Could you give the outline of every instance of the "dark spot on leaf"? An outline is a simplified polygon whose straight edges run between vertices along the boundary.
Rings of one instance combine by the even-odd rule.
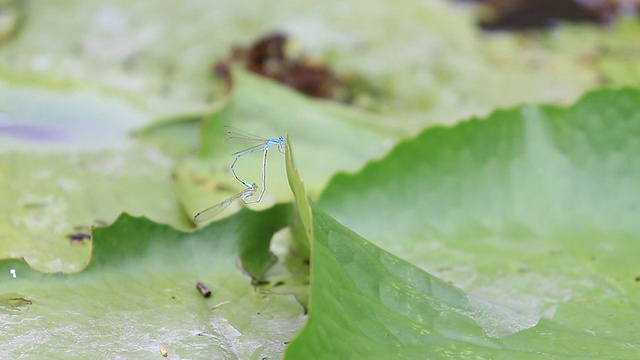
[[[252,279],[251,284],[254,286],[261,286],[266,285],[270,283],[270,281],[258,279],[253,278],[255,279]]]
[[[9,305],[16,307],[20,307],[25,306],[32,305],[32,301],[24,298],[12,298],[10,299],[9,300]]]
[[[635,279],[636,282],[640,282],[640,276],[636,276]]]
[[[9,295],[11,296],[4,298],[0,298],[0,310],[5,310],[12,311],[21,310],[28,306],[32,305],[33,302],[31,300],[21,297],[13,295]]]
[[[90,240],[91,236],[90,232],[93,227],[101,227],[107,225],[105,221],[99,220],[95,220],[94,223],[89,226],[83,225],[79,225],[73,226],[74,233],[67,235],[67,236],[71,241],[72,244],[77,244],[81,243],[85,240]]]
[[[80,233],[75,233],[67,235],[67,236],[70,240],[72,244],[79,244],[81,243],[85,240],[87,240],[91,239],[91,235],[87,233],[79,232]]]
[[[284,285],[286,283],[283,281],[279,281],[277,282],[272,286],[275,287],[276,287]]]

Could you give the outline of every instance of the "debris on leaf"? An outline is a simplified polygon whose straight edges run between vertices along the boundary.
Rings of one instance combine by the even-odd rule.
[[[206,285],[205,285],[201,282],[197,282],[196,287],[201,294],[206,298],[210,297],[211,296],[211,292]]]
[[[640,9],[640,4],[631,5],[626,2],[618,0],[598,0],[590,1],[568,0],[476,0],[484,5],[483,17],[479,26],[485,30],[508,30],[515,31],[538,28],[547,28],[555,26],[562,22],[585,22],[597,24],[603,26],[609,25],[622,14],[632,13],[637,16]]]
[[[229,301],[224,301],[211,307],[211,310],[215,310],[215,309],[228,304],[231,302]],[[198,335],[201,336],[203,335]]]
[[[375,90],[373,86],[359,76],[353,75],[337,75],[330,67],[310,58],[299,51],[296,43],[285,34],[280,32],[275,32],[260,38],[247,48],[239,47],[233,48],[228,59],[217,62],[212,66],[212,71],[215,76],[223,81],[228,92],[232,85],[230,65],[237,64],[254,73],[278,82],[311,97],[334,100],[347,103],[368,104],[374,103],[366,99],[374,95],[380,95],[380,91]]]

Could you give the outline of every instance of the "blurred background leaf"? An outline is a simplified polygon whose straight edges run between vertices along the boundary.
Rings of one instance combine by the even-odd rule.
[[[122,210],[180,229],[192,228],[192,215],[240,189],[228,170],[232,152],[239,150],[223,142],[221,125],[229,124],[264,137],[289,134],[296,150],[296,162],[307,189],[288,178],[299,206],[323,193],[319,206],[368,240],[426,270],[500,309],[480,324],[486,335],[522,337],[522,342],[541,347],[562,338],[558,346],[578,348],[557,354],[586,354],[583,335],[575,333],[577,323],[611,341],[600,349],[620,350],[620,340],[633,344],[627,324],[619,323],[634,302],[616,304],[620,297],[634,299],[631,261],[615,250],[633,254],[635,206],[625,192],[632,182],[626,170],[634,151],[632,121],[619,125],[620,117],[635,119],[631,106],[620,99],[636,96],[628,92],[591,95],[569,110],[519,105],[540,102],[571,104],[590,88],[640,84],[637,61],[639,25],[630,6],[596,7],[590,2],[555,1],[541,12],[526,9],[549,1],[482,1],[480,5],[453,1],[339,2],[278,1],[261,4],[244,0],[211,3],[206,1],[135,3],[119,0],[86,2],[76,1],[40,3],[6,0],[0,4],[0,257],[25,257],[34,268],[51,271],[78,271],[89,262],[91,226],[109,224]],[[303,248],[313,223],[309,207],[298,207],[306,213],[283,220],[290,226],[253,254],[265,254],[267,245],[280,259],[265,276],[276,293],[292,293],[305,306],[309,249]],[[243,52],[258,50],[269,39],[282,41],[284,69],[306,68],[306,76],[322,74],[317,90],[334,83],[338,95],[331,101],[305,97],[281,86],[304,85],[307,78],[275,77],[280,86],[239,68]],[[267,195],[258,209],[294,199],[285,184],[281,154],[270,152]],[[261,358],[253,340],[223,342],[210,348],[228,357]],[[486,122],[474,121],[452,129],[436,128],[407,143],[401,140],[436,124],[453,125],[466,118],[514,106],[515,110],[494,113]],[[259,177],[259,156],[244,158],[237,170],[250,180]],[[576,306],[580,301],[613,310],[612,321],[592,317],[593,307]],[[259,255],[249,271],[255,276],[271,265],[273,257]],[[2,290],[10,313],[27,303]],[[292,338],[300,323],[291,319],[282,338]],[[157,345],[134,352],[138,357],[157,356]],[[552,14],[568,5],[582,15]],[[200,351],[198,346],[173,356],[190,358]],[[138,240],[135,226],[118,236]],[[148,276],[164,285],[164,272],[154,271]],[[303,308],[287,302],[285,310],[299,315]],[[141,254],[147,272],[158,263]],[[267,351],[273,357],[282,356],[282,344]],[[556,328],[561,321],[570,325],[561,337]],[[110,270],[101,275],[122,281],[121,275]],[[275,66],[268,56],[259,72]],[[559,334],[548,340],[529,332]],[[333,267],[331,255],[316,265]],[[612,190],[615,183],[625,189],[622,196]],[[231,222],[252,217],[240,212]],[[67,306],[49,303],[42,311]],[[24,263],[6,261],[24,272]],[[148,317],[132,312],[131,316],[143,322]],[[63,296],[70,306],[84,307]]]

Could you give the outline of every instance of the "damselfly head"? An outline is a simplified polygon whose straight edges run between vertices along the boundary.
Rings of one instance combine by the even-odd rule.
[[[284,137],[280,136],[278,139],[278,151],[284,154],[285,154],[285,141]]]

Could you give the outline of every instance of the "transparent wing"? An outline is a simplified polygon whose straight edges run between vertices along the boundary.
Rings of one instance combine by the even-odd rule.
[[[195,215],[193,219],[196,223],[200,223],[209,220],[214,217],[234,202],[242,197],[243,191],[231,197],[226,199],[221,202],[199,212]]]
[[[197,223],[201,223],[211,219],[228,207],[234,202],[244,197],[249,197],[255,194],[257,186],[254,182],[252,189],[244,189],[238,193],[214,205],[199,212],[194,216],[193,220]]]
[[[224,134],[226,142],[231,143],[266,143],[267,139],[244,131],[230,126],[224,126],[225,134]]]

